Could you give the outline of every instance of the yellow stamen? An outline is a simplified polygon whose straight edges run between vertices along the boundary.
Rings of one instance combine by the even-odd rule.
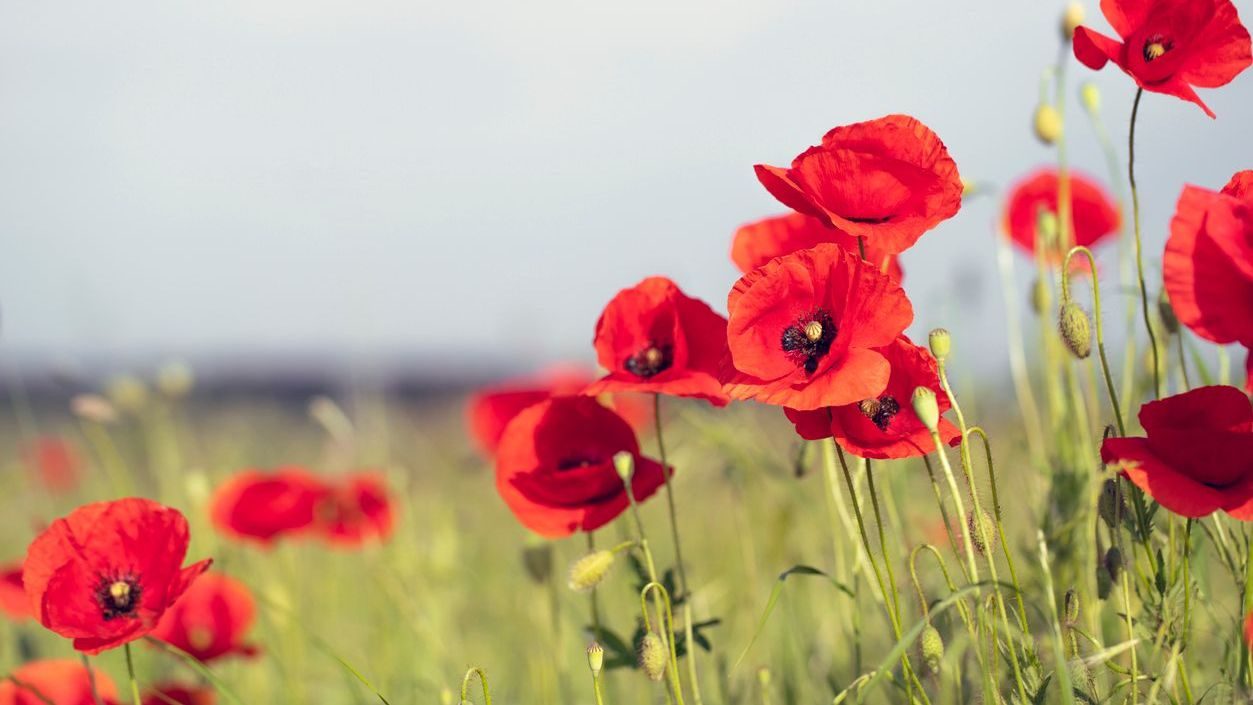
[[[661,364],[663,355],[659,349],[655,347],[650,347],[644,352],[644,357],[647,364],[654,367]]]
[[[1160,42],[1152,42],[1145,49],[1145,54],[1146,60],[1151,61],[1161,57],[1166,51],[1166,47]]]

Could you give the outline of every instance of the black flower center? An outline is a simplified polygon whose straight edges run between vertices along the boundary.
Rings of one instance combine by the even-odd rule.
[[[1155,34],[1145,39],[1142,51],[1145,63],[1151,62],[1159,58],[1168,52],[1173,48],[1173,41],[1160,34]]]
[[[859,402],[859,410],[878,427],[880,431],[885,431],[893,418],[900,410],[899,404],[893,396],[885,394],[876,399],[867,399]]]
[[[132,616],[138,607],[142,594],[142,587],[138,577],[131,572],[121,573],[101,574],[94,592],[94,597],[101,610],[103,621],[110,621],[115,618]]]
[[[671,345],[661,345],[650,342],[647,346],[625,360],[624,366],[627,371],[641,378],[649,378],[669,369],[673,362],[673,350]]]
[[[587,455],[573,455],[560,460],[557,465],[557,469],[560,471],[572,470],[597,464],[600,462],[600,459]]]
[[[819,309],[802,317],[783,331],[781,338],[781,348],[796,365],[804,369],[807,375],[812,375],[816,370],[820,359],[829,352],[830,347],[837,334],[837,328],[827,312]]]

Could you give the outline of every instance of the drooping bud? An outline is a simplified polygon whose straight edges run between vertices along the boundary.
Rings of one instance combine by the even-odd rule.
[[[934,433],[938,431],[939,414],[938,405],[934,391],[927,387],[916,387],[911,398],[913,408],[916,416],[930,432]]]
[[[522,559],[523,565],[529,577],[535,582],[541,584],[546,583],[552,573],[553,565],[553,551],[550,543],[541,543],[527,546],[522,549]]]
[[[1064,613],[1063,624],[1067,627],[1073,627],[1078,624],[1080,616],[1080,607],[1078,595],[1074,588],[1069,588],[1065,594],[1064,599]]]
[[[1072,40],[1076,29],[1084,22],[1086,13],[1082,4],[1076,0],[1072,0],[1066,8],[1063,14],[1061,24],[1061,29],[1064,39],[1068,41]]]
[[[1047,285],[1041,278],[1036,278],[1032,283],[1030,295],[1030,302],[1032,310],[1036,315],[1042,315],[1046,310],[1048,299],[1048,292]]]
[[[620,451],[613,456],[613,463],[618,475],[622,480],[624,484],[630,484],[635,470],[634,455],[627,451]]]
[[[1061,308],[1059,314],[1059,327],[1063,340],[1070,351],[1079,359],[1086,359],[1091,353],[1091,325],[1088,316],[1084,310],[1073,302],[1066,302]]]
[[[1103,562],[1097,566],[1096,573],[1098,592],[1098,598],[1105,601],[1110,595],[1112,588],[1112,581],[1110,575]]]
[[[604,656],[604,648],[597,642],[593,641],[587,648],[588,664],[594,678],[598,676],[603,668]]]
[[[1087,112],[1091,115],[1095,116],[1099,114],[1101,107],[1101,95],[1098,87],[1092,81],[1087,81],[1082,84],[1080,88],[1080,101]]]
[[[1098,503],[1098,512],[1100,517],[1110,529],[1116,529],[1121,521],[1122,516],[1126,516],[1126,504],[1117,481],[1112,479],[1106,479],[1103,484],[1101,493]]]
[[[640,667],[648,678],[653,681],[660,681],[664,676],[667,663],[667,656],[664,644],[659,636],[655,633],[650,631],[644,635],[640,643],[638,655]]]
[[[1033,125],[1036,137],[1045,145],[1054,145],[1061,136],[1063,129],[1063,123],[1061,115],[1053,105],[1048,103],[1041,103],[1036,109],[1033,121]]]
[[[951,337],[948,331],[943,328],[936,328],[930,332],[928,339],[929,347],[932,354],[937,360],[942,361],[948,356],[951,350]]]
[[[585,592],[597,586],[604,578],[616,560],[614,552],[607,550],[596,550],[580,558],[571,565],[568,584],[571,589],[577,592]]]
[[[919,648],[922,659],[933,676],[939,674],[944,653],[944,644],[940,632],[929,622],[919,636]]]
[[[1160,293],[1158,300],[1158,307],[1160,316],[1164,327],[1169,334],[1173,335],[1178,333],[1180,326],[1166,291],[1163,287]]]
[[[1118,547],[1114,546],[1109,549],[1104,558],[1104,565],[1110,577],[1111,581],[1115,582],[1120,578],[1121,572],[1124,567],[1122,554]]]
[[[987,555],[997,549],[999,536],[997,532],[995,523],[990,515],[984,509],[970,513],[967,518],[967,523],[974,549],[981,555]]]

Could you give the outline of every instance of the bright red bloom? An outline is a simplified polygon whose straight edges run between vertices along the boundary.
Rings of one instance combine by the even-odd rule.
[[[827,226],[821,220],[799,213],[766,218],[740,227],[735,233],[730,257],[742,273],[746,274],[777,257],[825,243],[834,243],[849,251],[858,252],[857,239],[837,229]],[[895,281],[899,283],[903,276],[898,257],[879,249],[871,242],[866,242],[866,259],[873,264],[877,265]]]
[[[778,258],[739,279],[729,296],[728,339],[732,369],[726,369],[726,389],[732,398],[756,400],[803,411],[856,403],[883,393],[891,373],[888,361],[878,349],[891,344],[913,319],[912,305],[900,287],[870,264],[832,244],[825,244]]]
[[[801,437],[810,440],[832,437],[847,451],[860,457],[875,459],[894,459],[925,455],[935,451],[930,433],[913,412],[911,398],[915,388],[925,386],[935,391],[941,415],[949,409],[950,403],[940,384],[936,361],[926,349],[915,345],[903,336],[879,351],[891,365],[890,377],[884,392],[854,404],[806,411],[785,408],[785,412]],[[960,430],[942,417],[938,428],[942,441],[951,445],[960,441]]]
[[[282,536],[302,533],[313,526],[315,506],[325,493],[325,487],[317,478],[302,468],[290,466],[268,473],[255,470],[245,470],[238,473],[218,488],[210,502],[211,519],[216,529],[227,536],[257,541],[267,544]]]
[[[181,569],[190,538],[186,518],[178,511],[147,499],[132,498],[84,505],[54,523],[31,543],[24,563],[23,578],[29,605],[45,628],[72,640],[75,649],[92,655],[142,637],[153,630],[164,613],[212,563],[207,559]]]
[[[1076,58],[1091,69],[1098,70],[1111,60],[1145,90],[1171,95],[1196,104],[1212,118],[1213,113],[1194,91],[1194,87],[1217,88],[1228,83],[1251,63],[1250,35],[1242,24],[1232,0],[1101,0],[1101,11],[1121,38],[1121,42],[1081,26],[1076,29],[1072,46]]]
[[[45,487],[54,492],[64,492],[72,490],[77,486],[82,465],[80,457],[73,445],[66,440],[53,436],[42,436],[34,440],[24,451],[24,459],[32,475]]]
[[[337,482],[326,484],[316,503],[314,513],[314,530],[322,538],[334,545],[355,547],[371,541],[385,541],[391,534],[394,527],[394,518],[388,488],[382,476],[371,472],[359,472],[347,476]]]
[[[795,158],[790,168],[755,165],[756,175],[764,187],[783,204],[853,236],[866,238],[868,244],[885,253],[900,253],[913,245],[922,234],[959,211],[963,189],[957,168],[939,137],[920,121],[906,115],[890,115],[873,120],[834,128],[824,136],[821,145],[810,148]]]
[[[0,566],[0,612],[14,620],[20,620],[32,616],[26,596],[22,578],[22,565],[16,565]]]
[[[243,641],[255,618],[255,603],[247,587],[231,577],[210,571],[196,581],[178,601],[167,611],[151,634],[155,638],[170,644],[190,654],[203,663],[230,655],[253,656],[258,652],[256,647]]]
[[[211,689],[203,687],[187,686],[167,683],[154,686],[145,693],[142,698],[142,705],[213,705],[217,701],[215,692]]]
[[[1246,350],[1246,375],[1245,390],[1248,394],[1253,395],[1253,350]]]
[[[1193,186],[1185,186],[1177,205],[1163,259],[1165,288],[1178,320],[1203,338],[1219,343],[1239,342],[1253,347],[1253,195],[1247,188],[1253,172],[1241,172],[1219,193]]]
[[[613,463],[614,454],[625,451],[635,456],[635,470],[631,487],[636,500],[641,501],[650,496],[664,483],[664,470],[661,464],[640,455],[638,442],[632,429],[619,415],[587,396],[555,397],[528,408],[510,422],[498,448],[496,474],[497,489],[508,506],[523,525],[546,537],[563,537],[578,531],[592,531],[610,522],[628,507],[628,496]]]
[[[1035,257],[1038,219],[1041,210],[1057,216],[1059,200],[1059,177],[1055,168],[1041,168],[1014,185],[1007,200],[1003,217],[1003,228],[1013,242],[1029,255]],[[1071,232],[1072,245],[1079,245],[1091,248],[1107,237],[1116,233],[1120,225],[1120,214],[1113,200],[1098,182],[1082,174],[1071,171],[1069,175],[1071,198],[1072,227]],[[1058,243],[1045,254],[1049,260],[1059,262],[1063,254]]]
[[[1207,386],[1145,404],[1141,408],[1139,417],[1147,438],[1109,438],[1103,442],[1101,452],[1103,463],[1117,466],[1123,474],[1167,509],[1182,516],[1193,518],[1203,517],[1221,509],[1237,519],[1253,521],[1253,409],[1247,396],[1237,388],[1225,386]]]
[[[715,375],[726,350],[726,320],[702,301],[687,296],[670,280],[663,277],[650,277],[631,288],[620,291],[605,308],[596,326],[594,343],[600,365],[609,373],[585,389],[584,394],[639,392],[699,398],[721,407],[729,401]]]
[[[94,705],[90,678],[87,670],[79,661],[70,659],[49,659],[29,662],[17,668],[6,678],[0,681],[0,705],[83,705]],[[107,674],[97,669],[92,669],[97,690],[106,705],[117,702],[117,688]]]

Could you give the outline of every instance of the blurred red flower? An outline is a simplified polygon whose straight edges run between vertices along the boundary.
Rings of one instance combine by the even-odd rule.
[[[355,547],[371,541],[384,541],[391,535],[394,525],[394,517],[386,482],[380,474],[369,472],[358,472],[325,484],[317,499],[314,512],[314,532],[333,545]]]
[[[1246,374],[1245,391],[1251,395],[1253,395],[1253,350],[1246,350]]]
[[[728,337],[731,369],[725,369],[726,390],[733,399],[754,399],[803,411],[856,403],[882,394],[888,382],[891,367],[879,349],[892,343],[913,319],[913,309],[903,290],[888,277],[855,255],[829,243],[780,257],[740,278],[729,295]]]
[[[625,450],[635,456],[635,470],[631,487],[636,500],[641,501],[653,494],[664,482],[663,466],[640,455],[638,442],[632,429],[619,415],[588,397],[574,396],[553,398],[523,410],[506,428],[497,453],[496,482],[499,493],[521,523],[541,535],[555,538],[569,535],[577,531],[592,531],[610,522],[629,506],[623,482],[615,470],[612,456]]]
[[[649,277],[633,287],[620,291],[607,305],[597,323],[594,343],[600,365],[609,373],[584,389],[585,394],[632,392],[663,394],[704,399],[719,407],[729,402],[715,375],[726,350],[726,320],[702,301],[687,296],[670,280],[663,277]]]
[[[1042,168],[1027,176],[1013,187],[1006,202],[1003,218],[1003,228],[1017,246],[1029,255],[1035,257],[1038,219],[1041,211],[1057,216],[1059,200],[1059,176],[1055,168]],[[1120,215],[1114,201],[1096,180],[1071,170],[1069,174],[1071,194],[1072,244],[1091,248],[1118,231],[1120,224]],[[1059,243],[1045,251],[1048,260],[1058,263],[1064,255]],[[1082,264],[1086,269],[1086,260],[1081,260]]]
[[[1186,186],[1177,204],[1163,258],[1163,272],[1166,291],[1177,318],[1199,336],[1217,343],[1239,342],[1246,346],[1253,346],[1253,194],[1248,189],[1253,171],[1237,173],[1220,194],[1194,186]]]
[[[23,579],[30,607],[47,629],[72,640],[75,649],[91,655],[139,638],[152,631],[163,614],[212,562],[208,559],[180,569],[190,543],[187,519],[178,511],[147,499],[132,498],[84,505],[56,521],[30,544],[24,565]]]
[[[1215,116],[1195,92],[1194,87],[1217,88],[1228,83],[1251,63],[1250,35],[1242,24],[1232,0],[1101,0],[1102,13],[1123,41],[1114,39],[1081,26],[1075,30],[1073,45],[1075,57],[1091,69],[1100,70],[1111,60],[1145,90],[1171,95],[1196,104],[1210,116]]]
[[[257,541],[266,544],[282,536],[298,534],[313,526],[315,506],[326,491],[323,484],[307,470],[293,466],[287,466],[268,473],[250,469],[239,472],[220,486],[215,492],[210,502],[210,513],[212,522],[218,531],[230,537]]]
[[[906,115],[890,115],[873,120],[834,128],[824,136],[821,145],[809,148],[794,159],[790,168],[755,165],[758,179],[772,195],[785,205],[855,237],[865,237],[868,245],[883,253],[900,253],[913,245],[922,234],[959,211],[963,187],[957,168],[939,137],[920,121]]]
[[[14,620],[21,620],[32,616],[23,584],[22,573],[22,565],[14,565],[0,566],[0,612]]]
[[[770,217],[741,226],[736,232],[733,241],[731,258],[741,272],[746,274],[777,257],[825,243],[834,243],[849,251],[858,252],[857,239],[835,228],[827,226],[820,220],[797,212],[785,215]],[[866,242],[866,259],[886,273],[899,283],[903,276],[898,257],[880,249],[871,242]]]
[[[802,438],[813,440],[832,437],[847,451],[860,457],[875,459],[894,459],[926,455],[936,450],[930,433],[913,412],[911,400],[914,389],[922,385],[935,391],[941,415],[950,407],[949,400],[941,388],[936,361],[926,349],[915,345],[902,335],[890,345],[879,350],[892,367],[884,392],[854,404],[806,411],[785,408],[786,415]],[[952,445],[960,442],[960,430],[942,417],[938,428],[943,442]]]
[[[255,603],[247,587],[231,577],[215,572],[208,572],[199,578],[167,611],[150,636],[170,644],[190,654],[200,661],[207,662],[229,655],[252,656],[257,653],[256,647],[243,641],[255,618]]]
[[[1107,438],[1101,446],[1102,461],[1115,467],[1168,510],[1185,517],[1203,517],[1221,509],[1237,519],[1253,521],[1253,408],[1248,397],[1237,388],[1226,386],[1206,386],[1142,405],[1139,416],[1147,438]]]
[[[18,667],[6,678],[0,681],[0,705],[94,705],[90,678],[87,670],[78,660],[64,659],[49,659],[32,661]],[[102,700],[109,705],[117,702],[117,689],[107,674],[97,669],[92,669],[97,690]]]
[[[141,703],[145,705],[213,705],[216,701],[216,693],[211,689],[203,687],[188,686],[177,684],[162,683],[152,687],[143,695]]]
[[[1243,626],[1243,634],[1246,644],[1253,650],[1253,610],[1245,615]]]
[[[77,486],[82,466],[82,462],[76,449],[70,442],[55,436],[42,436],[37,438],[25,448],[24,457],[27,466],[37,481],[49,490],[55,492],[66,492],[72,490]]]

